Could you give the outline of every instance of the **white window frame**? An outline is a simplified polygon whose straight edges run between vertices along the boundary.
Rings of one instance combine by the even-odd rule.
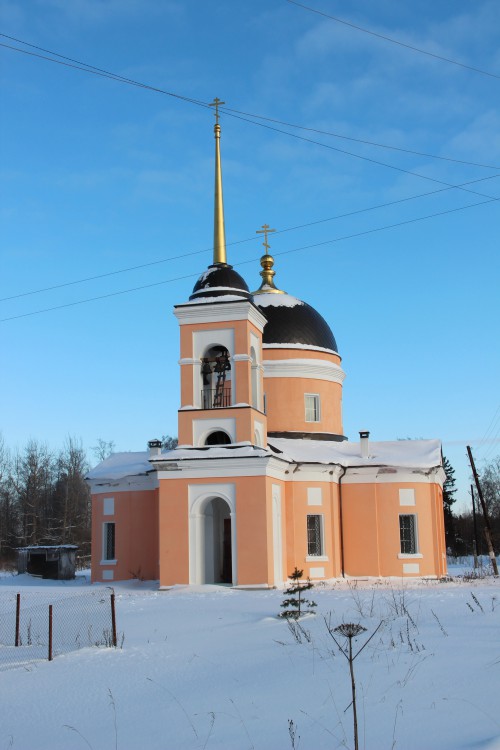
[[[321,400],[319,394],[309,393],[304,393],[305,417],[305,422],[312,423],[319,423],[321,420]],[[308,399],[314,399],[312,410],[313,414],[316,418],[308,418],[308,412],[310,415],[310,410],[308,406]]]
[[[399,534],[400,552],[398,556],[400,558],[411,558],[422,557],[419,551],[418,519],[417,514],[404,513],[406,514],[399,514]],[[413,519],[414,552],[403,552],[403,541],[402,536],[401,519],[404,517],[408,517]]]
[[[306,561],[326,561],[329,559],[325,556],[324,537],[324,518],[323,514],[307,514],[306,521],[307,556],[306,557]],[[311,554],[309,548],[309,518],[319,518],[320,550],[318,554]]]
[[[116,522],[104,522],[102,526],[102,557],[101,564],[105,564],[107,565],[116,563]],[[108,544],[107,546],[108,534],[107,527],[112,525],[114,528],[114,556],[108,558]]]

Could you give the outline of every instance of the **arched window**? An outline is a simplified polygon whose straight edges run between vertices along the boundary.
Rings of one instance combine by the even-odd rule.
[[[205,445],[207,446],[226,445],[231,443],[231,440],[229,436],[226,432],[220,430],[212,432],[208,435],[205,441]]]
[[[200,371],[201,379],[201,403],[203,409],[208,409],[226,407],[231,405],[231,367],[229,353],[226,347],[219,345],[214,345],[207,350],[202,358]]]

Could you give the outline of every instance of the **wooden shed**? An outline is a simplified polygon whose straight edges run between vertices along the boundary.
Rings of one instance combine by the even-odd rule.
[[[18,574],[27,573],[47,579],[71,580],[75,578],[75,571],[76,553],[79,547],[75,545],[56,545],[52,546],[30,546],[18,548],[17,552],[18,566]]]

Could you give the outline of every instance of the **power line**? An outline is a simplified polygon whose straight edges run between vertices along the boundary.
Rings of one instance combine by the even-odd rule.
[[[497,431],[487,440],[491,444],[489,448],[483,456],[482,461],[486,462],[489,461],[495,451],[498,451],[499,447],[500,437],[499,439],[500,433],[500,426]]]
[[[226,114],[232,117],[306,142],[358,159],[403,173],[450,187],[456,187],[449,183],[409,170],[393,165],[343,149],[273,127],[262,122],[258,122],[237,114],[233,111],[226,110]],[[160,93],[201,106],[208,108],[208,104],[141,83],[135,82],[130,79],[106,72],[101,72],[101,69],[91,66],[83,67],[58,60],[0,43],[0,46],[65,66],[74,68],[100,76]],[[493,197],[463,188],[458,188],[482,197],[492,198]]]
[[[500,410],[500,405],[499,405],[496,410],[492,419],[483,436],[479,442],[480,444],[484,442],[486,438],[492,427],[496,421],[497,415],[499,414]]]
[[[391,145],[365,139],[357,138],[343,134],[295,124],[277,119],[225,107],[221,107],[220,110],[226,113],[233,113],[289,127],[332,137],[340,139],[400,152],[469,166],[474,166],[489,169],[500,169],[498,166],[491,165],[448,157]]]
[[[492,419],[484,435],[478,443],[478,452],[482,451],[486,451],[483,456],[483,460],[486,460],[496,448],[496,444],[498,443],[498,436],[500,433],[500,404],[496,410]]]
[[[213,251],[212,247],[201,250],[184,252],[179,255],[171,256],[154,261],[127,267],[66,282],[20,293],[6,297],[0,299],[0,303],[29,296],[108,277],[157,265],[180,259]],[[276,230],[276,234],[282,234],[344,218],[396,205],[443,192],[466,185],[493,179],[500,176],[499,174],[473,180],[450,188],[446,187],[380,204],[355,210],[330,217],[309,222],[280,230]],[[257,236],[247,238],[227,243],[228,247],[249,242],[257,241]]]
[[[206,108],[210,108],[208,104],[195,99],[149,85],[138,82],[120,75],[96,67],[88,64],[75,61],[75,63],[64,62],[64,59],[72,60],[49,50],[50,54],[63,58],[61,60],[25,50],[0,42],[0,47],[13,50],[29,56],[41,59],[63,66],[89,73],[98,76],[113,80],[158,93]],[[30,46],[36,47],[20,40],[22,44],[26,44]],[[0,36],[7,37],[7,35],[0,33]]]
[[[500,75],[474,67],[456,60],[439,55],[387,36],[359,26],[353,23],[302,4],[294,0],[287,0],[285,1],[303,9],[334,21],[362,32],[405,48],[418,53],[423,54],[438,60],[443,61],[492,78],[500,79]]]
[[[288,132],[261,122],[257,122],[233,113],[227,112],[228,115],[236,118],[282,134],[335,151],[370,163],[397,171],[406,174],[450,187],[455,187],[466,192],[495,200],[497,200],[491,196],[462,187],[454,186],[444,181],[393,165],[368,157],[327,144],[293,133]]]
[[[457,212],[499,200],[493,198],[488,200],[482,201],[420,217],[363,231],[289,250],[273,253],[274,256],[280,256],[302,251],[314,249],[328,244],[332,244],[392,229]],[[117,296],[158,286],[184,279],[198,277],[202,272],[198,272],[144,285],[98,296],[34,311],[0,319],[0,323],[45,313]],[[236,266],[240,266],[255,262],[255,258],[234,264]]]
[[[61,58],[61,60],[55,60],[51,57],[30,52],[4,43],[0,43],[2,47],[51,62],[120,82],[172,97],[208,109],[209,105],[202,101],[149,85],[58,53],[9,35],[0,33],[0,37],[6,38],[47,53],[53,56]],[[367,145],[454,163],[490,169],[499,169],[500,167],[423,152],[376,142],[364,139],[360,139],[333,132],[308,127],[253,113],[249,113],[232,108],[220,107],[227,114],[232,113],[294,128]]]

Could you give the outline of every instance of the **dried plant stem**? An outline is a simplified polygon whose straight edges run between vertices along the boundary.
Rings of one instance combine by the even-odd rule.
[[[352,651],[352,637],[349,637],[348,641],[349,645],[349,664],[351,680],[352,700],[353,717],[354,737],[354,749],[358,750],[359,745],[358,740],[357,707],[356,702],[356,689],[353,665],[354,661]]]

